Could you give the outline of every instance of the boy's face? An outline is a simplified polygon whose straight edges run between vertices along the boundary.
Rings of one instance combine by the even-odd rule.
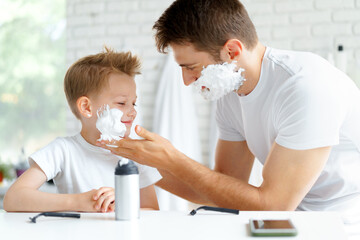
[[[123,115],[120,121],[126,125],[126,129],[125,137],[128,137],[130,133],[131,127],[136,116],[137,112],[135,109],[137,96],[136,95],[136,85],[133,77],[123,73],[111,73],[108,78],[108,86],[105,86],[96,96],[92,98],[92,107],[93,113],[96,117],[96,111],[105,104],[107,104],[112,108],[116,108],[122,111]]]

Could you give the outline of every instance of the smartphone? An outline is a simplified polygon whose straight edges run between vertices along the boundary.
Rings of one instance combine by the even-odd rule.
[[[293,224],[290,219],[278,220],[260,220],[250,219],[250,229],[253,236],[296,236],[297,234],[297,230]]]

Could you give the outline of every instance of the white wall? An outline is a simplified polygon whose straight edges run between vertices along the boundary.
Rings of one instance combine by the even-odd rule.
[[[247,0],[243,2],[247,8],[257,28],[261,40],[270,46],[278,48],[311,51],[326,57],[328,52],[335,50],[338,44],[343,44],[345,49],[349,51],[351,64],[353,64],[355,57],[360,60],[360,0],[304,0],[300,1],[288,0],[270,0],[265,1],[255,0]]]
[[[151,129],[153,118],[154,101],[157,87],[165,57],[156,51],[152,28],[153,23],[170,4],[173,0],[122,0],[118,1],[102,0],[67,0],[67,61],[69,65],[77,59],[88,54],[99,52],[104,44],[112,47],[116,50],[129,49],[133,50],[140,55],[143,61],[143,78],[138,86],[141,97],[140,101],[144,127]],[[326,57],[329,51],[335,51],[337,44],[343,44],[349,55],[349,74],[353,76],[356,60],[360,62],[360,0],[244,0],[243,2],[255,24],[261,41],[267,45],[278,48],[312,51]],[[203,160],[208,158],[208,140],[210,109],[210,105],[198,96],[196,97],[203,153]],[[80,127],[69,112],[69,133],[74,131]]]

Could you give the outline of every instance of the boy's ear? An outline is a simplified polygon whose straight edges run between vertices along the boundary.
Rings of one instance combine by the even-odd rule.
[[[238,61],[240,58],[241,54],[243,50],[243,44],[237,39],[231,39],[227,41],[223,47],[222,52],[223,57],[226,62]]]
[[[81,97],[76,100],[76,105],[80,115],[83,117],[87,118],[91,118],[93,113],[92,112],[92,108],[91,101],[88,97],[84,96]]]

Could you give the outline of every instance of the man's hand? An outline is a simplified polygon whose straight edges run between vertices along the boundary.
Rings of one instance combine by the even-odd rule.
[[[103,187],[99,189],[98,189],[93,196],[93,200],[97,202],[95,204],[94,206],[96,210],[103,212],[113,212],[115,208],[115,197],[114,188],[108,187]]]
[[[157,168],[170,170],[175,167],[176,163],[177,162],[173,160],[186,155],[178,151],[168,140],[137,125],[135,128],[135,133],[145,139],[137,140],[126,138],[121,140],[116,143],[117,147],[110,147],[105,145],[110,143],[105,141],[98,142],[97,145],[109,150],[113,153],[121,156],[135,161],[141,164],[151,166]]]

